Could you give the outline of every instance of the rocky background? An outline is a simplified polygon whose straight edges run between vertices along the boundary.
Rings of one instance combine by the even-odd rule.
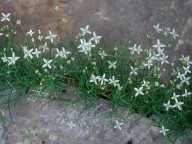
[[[153,25],[160,23],[160,26],[174,28],[178,34],[182,36],[184,43],[180,48],[174,48],[169,49],[170,59],[174,60],[176,56],[179,57],[183,54],[192,56],[192,0],[109,0],[0,0],[0,13],[16,12],[18,17],[22,22],[24,29],[26,32],[30,29],[36,32],[40,29],[47,35],[49,29],[54,31],[55,27],[56,15],[61,17],[65,22],[62,28],[64,37],[67,39],[74,38],[79,31],[79,28],[89,25],[91,29],[97,32],[97,34],[103,36],[109,49],[114,47],[116,41],[121,41],[126,44],[129,40],[139,44],[143,44],[146,38],[146,35],[153,29]],[[125,144],[131,141],[135,144],[158,144],[161,137],[158,133],[158,129],[153,127],[147,130],[147,128],[149,121],[145,119],[137,121],[135,116],[130,116],[131,121],[135,121],[135,123],[126,123],[122,131],[119,130],[113,131],[113,125],[104,125],[104,121],[103,118],[91,116],[92,110],[91,110],[83,115],[74,129],[70,129],[67,125],[67,123],[74,120],[74,116],[77,116],[79,111],[77,111],[71,108],[66,111],[62,111],[63,105],[53,102],[36,101],[36,102],[30,100],[18,105],[13,111],[14,123],[8,124],[2,138],[1,137],[0,143],[5,144],[75,144]],[[189,140],[183,140],[177,143],[185,144],[190,143],[192,140],[188,139]],[[101,106],[109,108],[108,104],[101,102]],[[59,5],[59,13],[56,14],[55,7]]]

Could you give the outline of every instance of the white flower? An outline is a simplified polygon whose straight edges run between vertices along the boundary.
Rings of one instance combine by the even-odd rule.
[[[164,56],[159,58],[161,61],[161,65],[163,65],[165,63],[169,64],[169,61],[167,61],[168,56],[162,55]]]
[[[185,76],[184,74],[182,81],[181,82],[182,84],[185,83],[188,85],[189,85],[189,81],[190,77],[185,77]]]
[[[147,63],[142,64],[146,67],[148,67],[148,69],[152,68],[150,67],[153,66],[153,61],[152,60],[148,60]]]
[[[44,50],[49,50],[47,46],[47,42],[42,46],[39,47],[41,48],[44,53],[46,51]]]
[[[181,59],[180,57],[181,62],[182,61],[185,61],[187,63],[187,67],[189,64],[192,64],[192,61],[190,61],[190,56],[186,57],[185,58],[183,54]]]
[[[158,62],[160,55],[161,54],[153,52],[153,54],[150,59],[153,60],[157,60]]]
[[[10,13],[5,14],[3,13],[2,12],[3,19],[2,17],[1,21],[10,21],[9,17],[10,15]]]
[[[164,55],[164,49],[160,48],[158,48],[157,51],[159,55]]]
[[[177,78],[181,80],[185,77],[185,74],[180,74],[180,72],[178,72]]]
[[[42,35],[39,35],[37,39],[40,41],[44,38],[43,37]]]
[[[131,66],[130,65],[131,70],[130,75],[138,75],[137,71],[138,69],[139,68],[134,68]]]
[[[118,84],[119,82],[119,81],[118,79],[117,81],[113,75],[111,79],[109,79],[109,84],[113,84],[115,88]]]
[[[104,86],[107,81],[108,83],[108,79],[105,78],[105,74],[103,74],[103,76],[98,78],[98,79],[101,83],[102,86],[104,83]]]
[[[43,68],[47,67],[51,69],[51,65],[49,64],[54,60],[47,60],[44,58],[43,57],[44,65],[41,67]]]
[[[140,52],[144,51],[141,49],[141,45],[139,45],[136,50],[137,53],[140,54]]]
[[[71,129],[75,127],[75,125],[71,120],[71,122],[67,124],[70,128]]]
[[[21,20],[17,20],[16,23],[18,25],[22,24],[21,23]]]
[[[57,6],[55,6],[55,10],[58,11],[59,9],[59,7]]]
[[[33,58],[32,53],[33,49],[28,50],[25,48],[24,50],[23,48],[24,54],[24,58],[30,57],[32,59]]]
[[[103,49],[102,53],[100,50],[99,54],[101,57],[102,60],[106,55],[107,57],[107,55]]]
[[[159,131],[159,133],[163,133],[164,137],[165,136],[167,131],[169,131],[169,129],[165,129],[163,125],[161,131]]]
[[[13,64],[14,66],[15,62],[21,57],[15,57],[15,53],[13,51],[12,53],[12,57],[8,57],[8,65],[12,65]]]
[[[39,58],[39,53],[40,55],[41,51],[38,51],[37,47],[35,50],[35,52],[31,53],[37,56],[35,57]]]
[[[119,49],[116,47],[115,46],[114,51],[117,51]]]
[[[3,57],[1,58],[3,62],[7,62],[8,61],[7,57]]]
[[[109,69],[112,68],[116,69],[116,65],[117,61],[116,61],[112,63],[111,61],[107,61],[109,64]]]
[[[172,32],[169,33],[174,37],[172,38],[177,39],[175,38],[179,36],[179,35],[175,33],[175,29],[173,29]]]
[[[155,26],[156,25],[153,26],[157,32],[158,34],[160,31],[164,31],[163,30],[159,28],[159,23]]]
[[[150,82],[143,80],[142,88],[143,87],[145,87],[149,89],[150,88],[149,83],[150,85]]]
[[[186,88],[185,90],[185,93],[181,95],[183,96],[181,97],[189,97],[187,96],[192,94],[191,92],[187,92]]]
[[[179,95],[175,95],[177,94],[173,93],[173,97],[170,99],[174,99],[175,100],[181,96]]]
[[[49,39],[53,44],[53,40],[58,36],[53,34],[52,33],[49,29],[49,34],[46,38],[45,36],[45,39]]]
[[[4,35],[2,34],[4,33],[0,33],[0,36]]]
[[[136,92],[135,97],[137,97],[139,95],[144,95],[143,91],[143,87],[138,88],[140,89],[134,88],[134,89]]]
[[[35,32],[33,32],[30,28],[30,31],[25,34],[32,36]]]
[[[137,51],[137,47],[136,49],[137,45],[135,43],[133,47],[129,47],[129,50],[131,50],[131,54],[134,54],[135,51]]]
[[[166,105],[166,103],[162,104],[166,107],[167,112],[169,109],[170,108],[172,108],[172,105],[170,105],[170,101],[168,101]]]
[[[88,24],[84,30],[84,28],[80,28],[81,32],[82,32],[82,36],[85,36],[87,33],[90,34],[92,33],[89,31],[89,26]]]
[[[159,39],[157,39],[157,44],[152,46],[155,48],[160,49],[166,46],[166,45],[161,44]]]
[[[56,59],[58,57],[63,57],[62,52],[57,48],[56,47],[57,54],[55,55]]]
[[[86,40],[84,39],[80,39],[80,45],[77,47],[80,48],[84,49],[86,46]]]
[[[176,107],[180,110],[182,110],[181,104],[182,105],[185,103],[183,102],[179,102],[176,98],[175,101],[176,102],[174,106],[173,104],[173,107]]]
[[[101,36],[97,36],[95,32],[93,32],[93,36],[90,40],[90,41],[94,40],[96,45],[97,44],[98,44],[101,38]]]
[[[120,86],[120,84],[117,84],[118,89],[120,92],[123,88],[124,87]]]
[[[89,82],[94,82],[97,86],[97,81],[99,77],[97,75],[97,77],[93,74],[92,74]]]
[[[115,123],[116,121],[116,125],[114,126],[115,130],[117,127],[120,131],[121,129],[121,125],[123,125],[122,121],[120,124],[116,119]]]
[[[191,73],[190,69],[189,71],[190,67],[190,66],[186,67],[183,67],[183,68],[185,71],[185,76],[187,73]]]
[[[86,40],[84,39],[80,39],[80,43],[82,43],[77,47],[82,49],[78,52],[84,52],[86,54],[90,53],[90,52],[93,46],[94,47],[96,46],[90,42],[92,41],[86,42]]]

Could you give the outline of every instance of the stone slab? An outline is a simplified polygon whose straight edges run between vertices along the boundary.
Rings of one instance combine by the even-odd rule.
[[[30,99],[26,100],[21,103],[16,105],[12,110],[13,123],[9,123],[6,127],[5,132],[3,136],[0,140],[0,144],[68,144],[127,144],[128,141],[132,141],[133,144],[159,144],[163,142],[164,144],[169,143],[162,139],[164,138],[159,132],[159,128],[153,126],[149,127],[151,121],[136,114],[129,114],[128,110],[119,109],[118,108],[116,112],[112,112],[112,106],[110,103],[102,99],[95,101],[95,107],[90,108],[82,112],[84,107],[89,105],[93,106],[94,104],[86,102],[71,104],[67,107],[68,103],[64,102],[50,101],[46,100],[34,99]],[[121,130],[113,128],[116,125],[116,120],[123,123]],[[68,124],[72,122],[76,125],[74,127],[70,127]],[[71,93],[64,96],[67,97],[74,97]]]

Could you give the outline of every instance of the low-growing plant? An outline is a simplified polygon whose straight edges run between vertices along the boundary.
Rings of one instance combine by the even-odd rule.
[[[0,94],[0,109],[10,109],[18,102],[26,96],[30,91],[47,92],[62,92],[72,86],[76,88],[75,91],[76,96],[85,99],[94,100],[98,98],[103,98],[110,101],[114,104],[128,109],[152,120],[154,125],[161,128],[160,132],[171,140],[188,133],[192,131],[192,99],[191,86],[192,84],[190,67],[192,63],[189,56],[182,56],[178,61],[172,60],[166,53],[167,49],[173,49],[183,43],[178,34],[176,34],[175,29],[165,28],[160,28],[159,24],[153,26],[155,31],[147,35],[147,41],[145,46],[138,45],[130,42],[126,45],[118,43],[113,50],[107,50],[103,39],[94,32],[91,32],[88,25],[84,28],[80,28],[80,32],[77,36],[75,41],[70,41],[64,42],[63,38],[60,32],[62,21],[57,17],[57,26],[58,34],[54,34],[50,29],[46,37],[40,30],[36,33],[31,30],[25,33],[20,20],[11,20],[10,13],[6,14],[2,13],[0,39],[1,39],[0,52]],[[20,26],[23,31],[24,35],[20,37],[16,33]],[[121,129],[122,123],[116,121],[117,125],[113,128]],[[7,119],[0,112],[0,117],[3,122]],[[61,95],[53,97],[58,100],[62,99]],[[16,36],[18,41],[13,41]],[[168,79],[164,78],[168,75]],[[174,62],[177,62],[176,66]]]

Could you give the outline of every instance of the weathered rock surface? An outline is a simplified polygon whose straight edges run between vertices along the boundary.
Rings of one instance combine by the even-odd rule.
[[[170,1],[164,0],[152,0],[118,0],[120,1],[112,0],[69,0],[0,0],[0,12],[17,12],[18,16],[23,22],[24,27],[26,31],[32,29],[36,31],[39,29],[43,30],[47,34],[49,29],[54,29],[56,14],[55,9],[54,11],[55,6],[59,6],[60,10],[58,15],[67,21],[63,27],[63,34],[68,38],[74,37],[78,32],[80,27],[84,27],[85,25],[89,24],[91,28],[99,34],[102,35],[107,42],[113,45],[115,41],[119,40],[126,42],[130,40],[140,43],[142,43],[146,37],[146,35],[153,25],[159,23],[163,26],[174,27],[177,31],[177,32],[183,36],[185,41],[188,45],[185,49],[191,45],[192,37],[191,35],[192,31],[192,0],[168,0]]]
[[[53,101],[43,100],[39,100],[31,99],[22,102],[15,107],[12,111],[13,123],[9,123],[6,127],[5,132],[3,136],[0,140],[0,144],[125,144],[129,141],[132,141],[133,144],[159,144],[163,142],[165,144],[167,143],[159,132],[159,128],[153,126],[148,128],[151,123],[148,119],[142,118],[136,114],[131,114],[130,116],[128,110],[119,109],[114,114],[111,110],[112,106],[110,103],[103,100],[95,101],[97,107],[86,110],[82,113],[81,113],[85,105],[89,105],[89,103],[79,103],[72,105],[72,104],[67,107],[67,103]],[[121,130],[117,129],[114,129],[115,124],[116,126],[115,119],[123,123]],[[69,123],[72,122],[76,125],[70,128]],[[72,93],[65,96],[73,97]],[[111,116],[108,115],[113,113],[113,115]]]

